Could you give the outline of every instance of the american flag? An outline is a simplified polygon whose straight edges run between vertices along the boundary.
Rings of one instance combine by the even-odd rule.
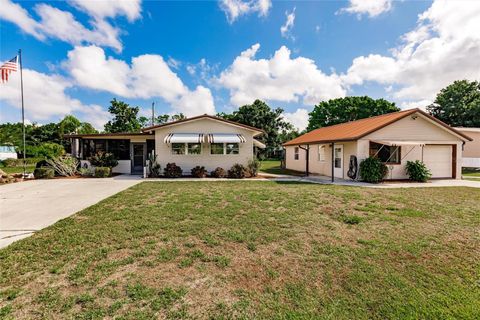
[[[7,62],[6,62],[0,67],[1,73],[1,78],[2,82],[8,82],[8,79],[11,72],[16,72],[18,68],[18,56],[15,56],[15,57]]]

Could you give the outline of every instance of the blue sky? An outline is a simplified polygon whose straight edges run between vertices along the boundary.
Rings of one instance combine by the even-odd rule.
[[[190,116],[202,113],[228,112],[256,98],[266,100],[271,106],[284,108],[286,118],[301,129],[306,125],[308,113],[318,101],[349,95],[365,95],[392,100],[403,108],[423,107],[432,101],[437,91],[457,79],[480,79],[479,2],[467,1],[402,1],[380,0],[323,1],[299,2],[259,0],[243,1],[239,0],[180,2],[145,1],[134,0],[123,3],[103,1],[99,4],[81,0],[46,2],[0,0],[1,10],[0,60],[5,61],[14,56],[18,47],[23,50],[27,120],[41,123],[56,121],[70,112],[100,128],[108,118],[107,108],[113,96],[142,108],[142,114],[147,114],[152,101],[156,102],[158,114],[182,112]],[[9,84],[0,84],[1,122],[18,121],[20,117],[18,86],[18,75],[13,75]]]

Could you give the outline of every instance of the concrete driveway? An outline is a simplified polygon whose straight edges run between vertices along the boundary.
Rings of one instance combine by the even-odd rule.
[[[123,176],[101,179],[90,178],[86,179],[68,179],[34,180],[0,186],[0,248],[4,247],[17,240],[30,236],[35,232],[94,204],[110,196],[128,188],[142,181],[139,176]]]

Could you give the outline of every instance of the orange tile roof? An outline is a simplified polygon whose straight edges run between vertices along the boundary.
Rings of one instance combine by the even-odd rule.
[[[427,117],[440,124],[446,128],[467,139],[470,140],[470,138],[454,129],[437,119],[419,109],[410,109],[408,110],[400,111],[372,117],[316,129],[287,142],[283,144],[284,146],[317,143],[324,143],[342,141],[351,141],[359,139],[371,133],[384,127],[405,117],[417,112]]]

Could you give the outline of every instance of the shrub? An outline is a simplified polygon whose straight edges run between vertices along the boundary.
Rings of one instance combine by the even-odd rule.
[[[191,169],[191,173],[193,177],[201,178],[205,178],[207,174],[207,171],[204,166],[197,166]]]
[[[66,156],[62,156],[60,157],[47,160],[46,161],[49,167],[53,168],[55,172],[55,174],[62,176],[73,176],[77,173],[77,169],[79,165],[79,161],[75,158],[71,156],[67,155]]]
[[[95,171],[94,176],[97,178],[105,178],[110,176],[111,174],[111,168],[109,167],[95,167]]]
[[[36,168],[39,168],[48,166],[47,160],[44,159],[39,161],[36,164]]]
[[[181,177],[183,172],[181,168],[174,163],[168,163],[164,169],[164,173],[165,177],[170,178],[176,178]]]
[[[223,178],[227,176],[227,172],[222,168],[221,167],[217,167],[216,169],[211,172],[211,176],[215,178]]]
[[[387,174],[388,170],[387,166],[383,163],[376,157],[370,157],[363,160],[360,164],[360,175],[363,181],[374,183],[378,183],[382,181]]]
[[[50,142],[46,142],[39,145],[26,145],[26,156],[29,157],[45,158],[49,159],[61,156],[65,153],[64,147],[62,145],[55,143]]]
[[[157,155],[154,155],[153,153],[151,154],[150,154],[148,159],[149,163],[149,176],[152,177],[159,177],[161,173],[161,166],[157,161]]]
[[[34,177],[37,179],[49,179],[53,178],[55,173],[53,168],[46,167],[42,167],[40,168],[36,168],[34,171]]]
[[[81,176],[85,177],[94,176],[95,170],[91,167],[81,167],[83,168],[79,168],[79,170],[78,170]]]
[[[414,161],[407,161],[406,166],[406,172],[409,177],[410,180],[421,182],[426,182],[431,177],[431,173],[430,171],[422,161],[418,160]]]
[[[102,152],[98,152],[89,159],[91,164],[94,166],[103,167],[107,167],[112,168],[118,165],[118,161],[115,156],[111,153]]]
[[[258,173],[260,166],[260,162],[258,159],[254,158],[248,162],[247,168],[248,172],[251,177],[255,177],[259,174]]]
[[[23,166],[23,158],[13,159],[15,158],[8,158],[4,160],[3,159],[2,164],[6,167],[19,167]],[[44,158],[27,158],[25,159],[26,165],[35,165]]]
[[[239,164],[234,164],[228,172],[228,176],[229,178],[240,179],[245,178],[247,173],[247,170],[243,165]]]

